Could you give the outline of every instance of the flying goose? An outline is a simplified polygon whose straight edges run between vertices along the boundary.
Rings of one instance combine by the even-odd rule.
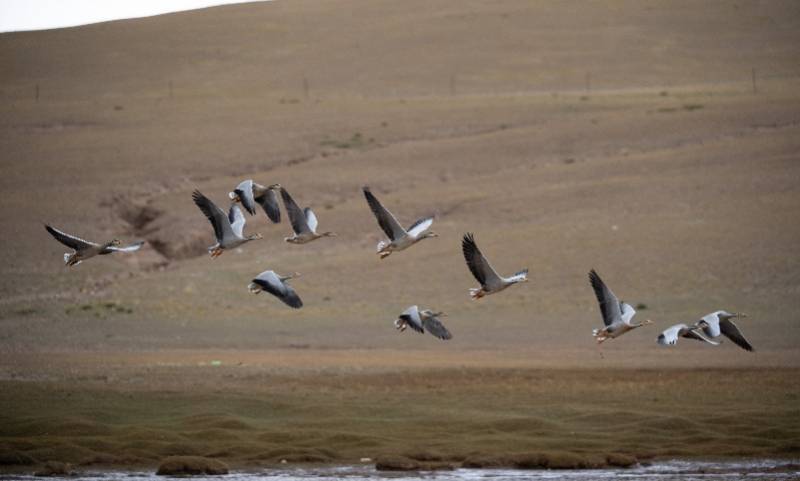
[[[48,225],[45,225],[46,230],[58,241],[74,250],[74,252],[64,254],[64,261],[67,266],[72,266],[80,264],[83,261],[97,255],[106,255],[115,252],[133,252],[139,250],[145,242],[141,241],[123,247],[119,247],[121,243],[117,238],[111,241],[103,244],[99,244],[76,237],[54,228]]]
[[[705,336],[700,328],[695,325],[691,327],[683,323],[679,323],[672,326],[663,331],[657,338],[657,343],[663,346],[676,345],[679,337],[701,341],[714,345],[719,345],[719,343],[711,340]]]
[[[448,340],[452,338],[452,334],[447,329],[440,321],[437,317],[444,317],[447,315],[442,312],[433,312],[427,309],[420,311],[417,305],[413,305],[404,311],[394,322],[395,327],[402,332],[408,327],[420,333],[424,333],[426,330],[431,334],[436,337],[443,340]]]
[[[261,234],[255,234],[244,238],[243,233],[245,222],[244,216],[236,204],[232,204],[227,215],[216,205],[209,199],[202,194],[199,190],[195,190],[192,194],[193,201],[205,215],[213,227],[217,243],[207,249],[213,259],[221,255],[223,251],[237,247],[249,241],[262,238]]]
[[[434,217],[425,217],[416,221],[406,230],[402,227],[393,215],[386,209],[381,204],[378,200],[371,192],[369,187],[364,186],[363,191],[370,208],[375,216],[381,228],[389,238],[389,242],[381,240],[377,246],[377,252],[382,260],[393,252],[403,250],[423,239],[431,237],[438,237],[437,234],[431,231],[427,231],[433,223]]]
[[[593,288],[598,301],[605,326],[601,329],[593,329],[593,335],[599,344],[610,338],[615,338],[633,329],[653,323],[650,319],[638,324],[634,324],[631,322],[636,312],[632,306],[619,300],[600,278],[596,271],[593,268],[589,273],[590,282]]]
[[[695,325],[702,329],[706,336],[713,339],[723,335],[742,348],[748,351],[755,351],[752,346],[741,333],[738,328],[730,318],[741,318],[748,317],[742,313],[732,314],[724,310],[720,310],[712,313],[708,314],[699,320]]]
[[[280,190],[282,198],[294,232],[293,236],[283,239],[287,242],[295,244],[304,244],[322,237],[333,237],[338,234],[331,232],[316,233],[318,222],[316,216],[310,208],[301,209],[285,189],[281,186]]]
[[[241,182],[232,192],[229,192],[229,198],[234,202],[240,202],[247,211],[252,215],[256,215],[255,204],[259,203],[268,217],[273,223],[280,223],[280,211],[278,198],[275,190],[280,188],[280,184],[273,184],[266,187],[249,179]]]
[[[285,276],[280,276],[270,269],[261,273],[255,278],[251,282],[248,287],[251,293],[258,294],[263,291],[268,292],[278,298],[286,304],[297,309],[302,307],[303,303],[297,294],[287,281],[292,278],[299,277],[300,273],[296,273]]]
[[[514,284],[528,281],[527,277],[528,269],[522,270],[507,278],[499,276],[487,260],[482,254],[475,243],[472,233],[468,233],[464,235],[462,242],[462,250],[467,264],[474,277],[480,282],[481,288],[470,288],[470,294],[473,299],[478,299],[487,295],[499,292]]]

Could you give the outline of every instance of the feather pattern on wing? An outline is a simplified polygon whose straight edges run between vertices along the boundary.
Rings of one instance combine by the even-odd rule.
[[[229,239],[235,237],[232,230],[228,216],[215,204],[198,190],[194,190],[192,194],[193,201],[205,215],[213,227],[217,241],[221,244],[226,238]]]
[[[390,240],[394,241],[404,236],[406,232],[392,214],[385,208],[382,205],[372,193],[369,187],[366,186],[362,189],[369,206],[377,220],[379,225]]]
[[[305,213],[296,203],[288,192],[283,188],[281,188],[281,195],[294,232],[299,235],[300,234],[310,232]]]
[[[462,251],[467,264],[474,277],[482,286],[486,287],[490,285],[500,283],[501,279],[485,257],[481,253],[476,244],[472,233],[468,233],[464,235],[462,242]]]
[[[450,332],[441,322],[437,317],[433,316],[426,316],[422,321],[424,328],[431,334],[440,339],[444,340],[448,340],[452,338],[452,334]]]
[[[740,347],[748,351],[753,351],[755,350],[742,334],[736,325],[729,319],[720,320],[719,326],[721,333],[724,335]]]
[[[274,189],[268,189],[265,193],[256,199],[259,203],[269,219],[274,223],[279,223],[281,219],[281,215],[279,205],[277,194]]]
[[[604,323],[607,327],[617,322],[622,322],[621,304],[618,299],[602,280],[593,268],[589,273],[589,278],[599,304]]]
[[[77,237],[63,232],[48,225],[45,225],[46,230],[57,240],[63,244],[77,251],[83,250],[90,247],[97,247],[98,244]]]

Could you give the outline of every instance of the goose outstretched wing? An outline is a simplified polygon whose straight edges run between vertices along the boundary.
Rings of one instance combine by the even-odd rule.
[[[256,200],[259,203],[269,219],[274,223],[279,223],[281,219],[278,197],[274,189],[269,188],[264,194],[257,197]]]
[[[620,301],[606,285],[594,269],[589,271],[589,278],[599,304],[604,323],[607,327],[616,322],[622,322],[622,307]]]
[[[372,193],[369,187],[364,186],[362,190],[370,208],[377,220],[379,225],[390,240],[394,241],[406,235],[406,231],[402,227],[393,215],[386,209],[382,205]]]
[[[215,204],[198,190],[194,190],[192,194],[193,201],[205,215],[211,224],[214,230],[215,236],[218,242],[221,243],[225,240],[230,239],[235,237],[228,216]]]
[[[724,335],[740,347],[748,351],[753,351],[755,350],[742,334],[736,325],[729,319],[724,319],[719,322],[719,327],[722,334]]]
[[[428,316],[423,319],[422,323],[424,328],[431,334],[436,337],[443,340],[448,340],[452,338],[452,334],[450,332],[441,322],[437,317],[433,316]]]
[[[466,233],[462,240],[462,251],[467,264],[472,274],[482,286],[490,286],[499,284],[503,281],[478,248],[476,244],[472,233]]]
[[[305,213],[296,203],[287,191],[283,188],[281,188],[281,195],[294,232],[299,235],[299,234],[311,232],[307,220]]]
[[[46,230],[57,240],[63,244],[77,251],[83,250],[90,247],[97,247],[98,244],[71,235],[47,225],[45,225]]]

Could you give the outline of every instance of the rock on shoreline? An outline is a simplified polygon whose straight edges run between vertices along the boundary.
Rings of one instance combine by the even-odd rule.
[[[172,456],[163,460],[160,464],[156,473],[158,475],[168,476],[181,475],[219,475],[228,474],[229,470],[227,465],[218,460],[199,456]]]

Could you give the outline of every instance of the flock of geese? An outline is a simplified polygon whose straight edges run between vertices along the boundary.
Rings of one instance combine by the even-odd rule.
[[[239,204],[251,215],[256,215],[256,204],[260,205],[269,220],[275,224],[281,221],[278,192],[294,233],[284,241],[293,244],[305,244],[324,237],[335,237],[335,232],[318,232],[318,219],[310,208],[300,208],[290,194],[279,183],[265,186],[248,179],[242,182],[228,195],[231,202],[227,214],[198,190],[193,191],[192,199],[213,227],[216,243],[207,249],[211,257],[215,258],[250,241],[263,238],[260,234],[244,235],[246,220]],[[663,346],[676,345],[679,338],[692,339],[716,346],[721,342],[713,340],[723,335],[744,350],[753,351],[752,347],[732,320],[746,315],[719,310],[706,315],[691,325],[681,323],[668,327],[657,337],[657,343]],[[376,247],[381,260],[396,252],[404,250],[427,238],[438,237],[430,229],[434,221],[434,216],[420,218],[405,229],[388,209],[383,206],[366,185],[362,190],[369,207],[388,240],[381,240]],[[630,304],[620,301],[602,280],[593,268],[589,273],[589,280],[598,301],[604,325],[592,332],[598,344],[620,336],[632,330],[653,323],[649,319],[639,323],[632,322],[636,312]],[[466,233],[462,240],[462,251],[468,268],[481,286],[469,290],[471,298],[476,299],[500,292],[515,284],[527,282],[528,269],[523,269],[508,277],[499,275],[479,249],[472,233]],[[67,266],[77,265],[91,257],[119,252],[134,252],[142,247],[143,241],[124,246],[116,239],[103,244],[87,241],[46,225],[46,230],[57,240],[74,251],[63,255]],[[427,332],[442,340],[452,339],[452,334],[439,319],[447,314],[413,306],[406,309],[393,323],[400,332],[409,328],[420,333]],[[254,294],[268,292],[292,308],[302,308],[303,302],[288,281],[300,274],[281,275],[268,269],[253,279],[247,288]]]

